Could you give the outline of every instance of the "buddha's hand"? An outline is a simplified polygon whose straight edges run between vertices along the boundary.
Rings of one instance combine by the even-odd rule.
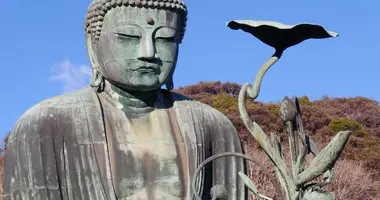
[[[225,185],[214,185],[211,189],[210,193],[212,200],[227,200],[228,198],[228,193],[225,187],[223,186]]]

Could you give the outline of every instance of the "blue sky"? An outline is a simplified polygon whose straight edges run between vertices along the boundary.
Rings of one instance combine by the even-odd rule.
[[[269,20],[292,24],[307,22],[320,24],[333,31],[340,33],[339,38],[320,40],[308,40],[300,45],[287,50],[280,61],[269,71],[263,82],[259,101],[280,101],[284,96],[307,95],[312,99],[317,99],[325,95],[336,97],[346,97],[363,96],[379,101],[380,69],[376,59],[380,50],[379,1],[346,1],[342,0],[296,1],[264,1],[250,0],[228,1],[187,1],[189,16],[188,26],[184,41],[181,47],[179,60],[174,78],[176,87],[194,84],[200,81],[229,81],[241,84],[252,81],[260,65],[272,54],[273,50],[250,35],[241,31],[233,31],[225,27],[227,21],[237,19]],[[89,82],[89,66],[84,37],[84,17],[90,0],[71,0],[59,1],[43,0],[37,1],[13,0],[2,2],[0,9],[0,39],[1,49],[0,58],[2,66],[2,85],[0,89],[0,134],[10,130],[16,121],[28,108],[44,99],[61,94],[65,91],[71,91]]]

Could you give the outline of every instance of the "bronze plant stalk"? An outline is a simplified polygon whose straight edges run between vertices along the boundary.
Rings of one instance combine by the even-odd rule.
[[[250,116],[247,111],[246,102],[248,96],[254,101],[258,96],[263,78],[268,70],[279,60],[286,49],[308,39],[320,39],[333,37],[337,37],[339,34],[325,30],[322,26],[313,24],[299,24],[292,26],[287,25],[276,22],[265,21],[235,20],[227,23],[228,27],[234,30],[240,29],[253,35],[268,45],[272,46],[276,51],[262,66],[259,70],[255,78],[253,86],[249,83],[245,83],[240,90],[238,101],[238,105],[241,118],[250,133],[259,144],[269,158],[275,170],[277,178],[282,191],[277,191],[284,200],[294,200],[298,199],[307,200],[332,200],[336,197],[331,193],[321,190],[321,187],[331,182],[332,176],[332,169],[340,155],[352,131],[342,131],[337,134],[323,150],[319,152],[314,142],[304,133],[301,116],[300,106],[296,97],[293,102],[286,96],[281,106],[281,116],[287,128],[291,157],[291,169],[288,169],[282,156],[281,145],[279,138],[276,134],[271,133],[269,139],[267,136],[256,122],[251,120]],[[194,174],[191,189],[196,198],[201,199],[194,193],[195,189],[194,181],[199,171],[208,163],[220,157],[229,156],[237,156],[252,161],[261,166],[256,160],[245,155],[238,155],[232,152],[226,152],[211,157],[202,162]],[[243,179],[246,185],[255,195],[264,199],[271,199],[263,195],[259,194],[252,181],[243,173],[239,171],[239,176]],[[311,152],[315,157],[312,161],[309,167],[305,168],[306,155]],[[324,173],[325,183],[321,184],[309,183]],[[304,146],[299,146],[299,139]],[[271,182],[276,186],[277,182]]]

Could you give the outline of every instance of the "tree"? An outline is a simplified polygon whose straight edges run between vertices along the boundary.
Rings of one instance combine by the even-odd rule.
[[[0,147],[0,155],[3,155],[6,149],[7,144],[10,133],[10,131],[7,132],[3,135],[5,135],[3,141],[3,145],[4,146]]]

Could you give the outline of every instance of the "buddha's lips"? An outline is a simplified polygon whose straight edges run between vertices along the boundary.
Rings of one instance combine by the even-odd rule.
[[[134,71],[138,71],[153,72],[158,72],[159,68],[158,66],[142,66],[135,69],[132,70]]]

